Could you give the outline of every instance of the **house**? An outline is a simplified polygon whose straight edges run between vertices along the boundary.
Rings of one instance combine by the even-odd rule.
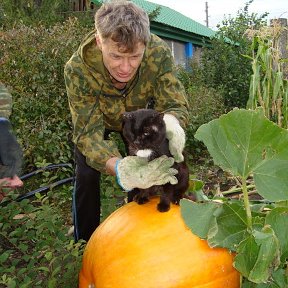
[[[185,66],[190,58],[199,59],[202,45],[203,46],[205,41],[209,43],[209,39],[216,33],[213,30],[174,10],[168,7],[144,0],[130,0],[144,9],[149,14],[156,10],[160,6],[159,14],[150,23],[151,32],[157,35],[167,42],[170,47],[176,63]],[[102,0],[73,0],[73,10],[79,11],[83,11],[91,9],[94,10],[101,5]],[[192,5],[188,0],[186,5]]]

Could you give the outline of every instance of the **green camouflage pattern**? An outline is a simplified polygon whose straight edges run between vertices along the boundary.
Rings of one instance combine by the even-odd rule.
[[[121,156],[114,142],[110,140],[104,140],[103,136],[106,129],[121,131],[122,121],[122,114],[126,111],[133,111],[142,108],[146,108],[151,97],[154,97],[155,103],[154,109],[160,112],[175,114],[183,127],[187,124],[188,116],[188,104],[184,89],[177,77],[173,59],[170,49],[167,44],[156,35],[151,35],[151,39],[146,48],[142,62],[134,78],[127,83],[125,90],[120,91],[113,86],[109,74],[102,61],[102,54],[96,44],[95,35],[95,31],[92,31],[83,41],[79,48],[65,65],[64,74],[69,104],[71,112],[73,125],[73,141],[86,158],[87,164],[97,170],[105,174],[105,164],[109,158]]]
[[[0,117],[3,117],[8,119],[11,113],[12,109],[12,97],[8,90],[3,83],[0,82]]]

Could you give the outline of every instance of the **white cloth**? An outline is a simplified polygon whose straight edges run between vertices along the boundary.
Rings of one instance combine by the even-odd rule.
[[[183,129],[180,125],[178,120],[174,115],[170,114],[164,114],[163,120],[164,120],[166,127],[166,137],[169,141],[169,148],[170,152],[174,158],[175,162],[179,163],[184,161],[183,151],[185,146],[185,133]]]

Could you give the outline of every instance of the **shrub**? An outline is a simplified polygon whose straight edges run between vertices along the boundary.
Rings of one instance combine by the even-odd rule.
[[[183,84],[188,98],[189,106],[189,124],[186,131],[186,147],[188,152],[190,156],[197,156],[201,153],[206,149],[203,144],[194,138],[194,135],[196,131],[201,125],[210,121],[217,118],[225,112],[225,107],[224,103],[223,92],[220,88],[217,90],[211,87],[207,87],[203,82],[196,66],[194,66],[192,72],[181,69],[179,71],[179,77]]]
[[[0,26],[12,27],[16,24],[22,23],[26,25],[38,25],[40,22],[48,26],[64,20],[65,12],[69,9],[69,5],[68,1],[58,0],[39,0],[41,1],[21,0],[14,1],[6,0],[2,0],[0,6]]]
[[[13,127],[18,139],[24,150],[24,156],[26,163],[26,168],[35,167],[35,162],[47,162],[51,163],[70,162],[72,157],[71,136],[72,132],[68,105],[63,75],[64,64],[68,60],[79,45],[80,40],[87,31],[87,28],[83,28],[76,19],[69,18],[63,25],[58,24],[50,28],[46,28],[42,25],[33,28],[23,25],[7,31],[1,31],[0,45],[4,48],[1,51],[1,65],[0,78],[9,88],[13,96],[13,113],[11,119]]]
[[[223,20],[222,25],[218,25],[218,30],[215,36],[212,40],[211,47],[204,49],[201,59],[200,73],[203,82],[209,87],[222,90],[224,98],[225,105],[229,110],[234,107],[245,108],[249,94],[249,89],[250,77],[252,73],[250,60],[243,55],[249,55],[250,41],[244,34],[248,28],[255,28],[263,26],[265,24],[264,19],[267,15],[267,13],[258,16],[256,13],[249,14],[249,6],[254,0],[250,1],[246,3],[244,8],[239,10],[235,18],[230,17]]]
[[[42,287],[55,287],[59,288],[63,287],[77,287],[77,280],[82,258],[83,248],[83,243],[79,242],[75,244],[73,239],[66,235],[67,231],[60,207],[49,201],[48,197],[37,194],[37,199],[31,202],[27,199],[20,202],[14,201],[5,206],[1,207],[0,221],[1,225],[0,240],[1,240],[0,275],[0,287],[7,287],[11,288],[16,287]],[[9,200],[14,199],[17,195],[12,191],[8,196]]]

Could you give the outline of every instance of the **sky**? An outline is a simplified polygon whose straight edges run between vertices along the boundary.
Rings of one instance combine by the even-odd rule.
[[[211,29],[216,30],[216,25],[224,19],[224,15],[234,17],[236,16],[238,10],[244,8],[245,4],[249,0],[147,0],[155,3],[171,8],[196,21],[206,26],[206,13],[205,11],[206,7],[205,3],[208,2],[208,24]],[[250,4],[249,13],[256,13],[260,15],[266,12],[270,12],[269,13],[268,19],[281,18],[288,18],[288,0],[254,0],[252,4]]]

